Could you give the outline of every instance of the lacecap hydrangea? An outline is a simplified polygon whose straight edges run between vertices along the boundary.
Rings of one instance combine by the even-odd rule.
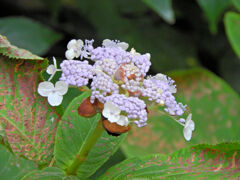
[[[194,129],[194,123],[192,120],[192,114],[186,112],[187,106],[177,102],[174,96],[177,90],[174,80],[161,73],[154,76],[147,75],[151,65],[150,57],[150,53],[142,54],[139,53],[133,48],[128,52],[129,46],[127,43],[114,40],[105,39],[99,47],[93,48],[93,40],[76,40],[74,39],[69,42],[65,54],[66,58],[60,65],[60,69],[57,68],[56,61],[54,58],[54,64],[48,67],[47,72],[51,75],[48,81],[42,82],[39,85],[38,91],[40,95],[47,97],[50,105],[57,106],[61,104],[64,94],[66,94],[68,86],[72,86],[91,91],[91,95],[89,99],[91,105],[101,104],[103,108],[98,108],[104,120],[103,126],[109,131],[109,124],[113,127],[122,128],[126,130],[113,131],[112,133],[119,134],[128,131],[133,123],[139,128],[147,125],[148,117],[148,109],[153,106],[157,107],[161,106],[164,112],[173,118],[177,122],[184,127],[184,136],[186,140],[190,140]],[[50,82],[57,71],[61,71],[61,77],[55,86]],[[177,117],[188,114],[187,119]]]

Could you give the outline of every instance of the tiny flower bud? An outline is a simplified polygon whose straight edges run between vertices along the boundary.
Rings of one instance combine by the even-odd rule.
[[[120,134],[128,132],[131,128],[130,125],[126,126],[121,126],[116,123],[112,123],[108,121],[108,120],[103,117],[102,118],[102,122],[103,126],[108,133],[109,134],[115,136],[119,136]]]
[[[90,102],[90,98],[85,99],[83,102],[82,102],[78,108],[78,114],[81,116],[86,117],[90,117],[96,114],[97,113],[95,109],[93,104]]]

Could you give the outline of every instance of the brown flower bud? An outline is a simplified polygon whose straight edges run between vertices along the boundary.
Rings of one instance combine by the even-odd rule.
[[[78,114],[81,116],[86,117],[90,117],[96,114],[97,113],[95,108],[93,104],[90,102],[90,98],[89,97],[83,101],[78,108]]]
[[[103,104],[97,99],[95,99],[94,104],[95,108],[99,111],[97,112],[102,112],[102,111],[104,108],[104,104]]]
[[[108,121],[108,120],[103,117],[102,118],[102,122],[103,126],[108,133],[109,134],[115,136],[119,136],[120,134],[128,132],[131,128],[130,125],[126,126],[121,126],[116,123],[112,123]]]

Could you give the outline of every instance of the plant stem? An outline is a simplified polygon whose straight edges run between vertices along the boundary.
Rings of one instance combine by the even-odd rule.
[[[86,142],[80,150],[76,156],[76,157],[72,164],[67,168],[66,173],[69,175],[76,175],[76,171],[87,158],[88,153],[89,153],[92,148],[96,143],[99,138],[100,138],[103,131],[104,130],[102,126],[102,120],[100,119],[95,129],[92,134],[86,141]]]

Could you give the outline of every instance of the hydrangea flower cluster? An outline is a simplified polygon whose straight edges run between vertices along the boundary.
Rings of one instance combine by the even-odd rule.
[[[115,40],[112,40],[107,39],[102,42],[102,46],[94,48],[93,45],[94,40],[84,40],[86,41],[72,39],[68,44],[65,55],[67,59],[60,64],[61,69],[57,69],[55,60],[54,65],[50,65],[47,71],[52,73],[49,82],[52,78],[52,74],[58,71],[62,71],[60,79],[60,83],[66,89],[64,84],[74,86],[79,88],[88,86],[91,90],[90,102],[93,104],[97,100],[105,106],[101,114],[111,123],[115,123],[120,126],[129,126],[130,123],[134,123],[139,127],[147,126],[148,112],[147,106],[150,104],[155,104],[160,106],[164,106],[164,111],[170,115],[180,124],[184,127],[184,136],[186,140],[190,140],[194,129],[194,123],[191,119],[191,113],[186,120],[181,117],[178,121],[177,116],[182,116],[186,110],[186,105],[176,102],[175,98],[173,94],[177,92],[176,86],[171,78],[163,74],[158,74],[154,76],[147,76],[147,72],[149,71],[151,64],[150,59],[151,57],[149,53],[143,54],[138,53],[133,47],[130,51],[127,51],[129,44]],[[46,94],[42,93],[43,86],[46,84],[39,84],[39,94],[45,96],[55,93],[59,96],[64,95],[65,91],[59,90],[52,85],[50,93]],[[58,98],[57,102],[48,101],[53,106],[59,105],[61,98]],[[46,85],[45,90],[46,92],[47,87]]]

